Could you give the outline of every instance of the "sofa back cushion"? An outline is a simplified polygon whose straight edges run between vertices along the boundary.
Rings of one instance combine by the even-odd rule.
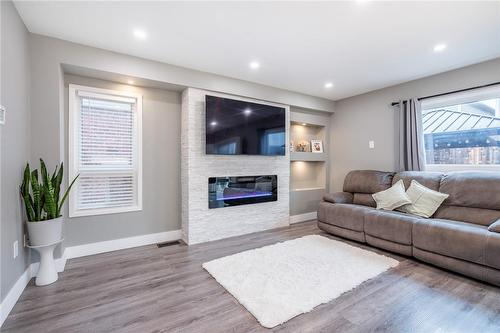
[[[370,195],[387,189],[402,178],[407,189],[412,180],[415,180],[426,187],[450,195],[432,217],[442,219],[461,221],[488,226],[500,218],[500,172],[452,172],[445,174],[439,172],[405,171],[399,173],[368,170],[358,170],[349,172],[345,179],[343,191],[353,193],[353,204],[375,207],[376,203]]]
[[[343,189],[344,192],[357,193],[371,194],[385,190],[392,186],[392,182],[394,174],[394,172],[387,172],[371,170],[356,170],[348,173],[345,179]]]
[[[495,210],[500,210],[500,172],[452,172],[445,175],[442,179],[439,191],[450,195],[444,203],[445,205],[488,209]]]
[[[411,181],[414,180],[420,184],[430,189],[435,191],[439,191],[440,185],[441,180],[444,174],[440,172],[413,171],[403,171],[395,174],[392,183],[394,184],[398,182],[398,181],[402,179],[405,185],[405,188],[408,189],[411,184]]]

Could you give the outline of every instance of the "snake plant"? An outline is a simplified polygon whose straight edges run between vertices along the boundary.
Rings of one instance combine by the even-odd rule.
[[[53,173],[50,177],[44,161],[40,158],[40,167],[41,171],[40,176],[37,169],[31,170],[28,162],[24,171],[23,181],[20,189],[23,200],[28,221],[33,222],[53,219],[61,216],[61,210],[66,199],[73,185],[78,177],[78,175],[73,179],[61,199],[60,196],[60,189],[63,177],[63,163],[58,167],[57,165]]]

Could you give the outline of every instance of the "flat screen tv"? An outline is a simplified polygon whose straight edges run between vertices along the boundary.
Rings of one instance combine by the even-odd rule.
[[[281,155],[285,155],[285,108],[206,95],[206,154],[231,155],[266,155],[270,156]]]

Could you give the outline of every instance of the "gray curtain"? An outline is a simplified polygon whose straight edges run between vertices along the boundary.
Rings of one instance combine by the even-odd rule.
[[[415,97],[404,101],[400,101],[395,107],[397,132],[397,156],[397,168],[401,171],[423,171],[425,167],[425,159],[423,139],[422,120],[422,115],[420,103]]]

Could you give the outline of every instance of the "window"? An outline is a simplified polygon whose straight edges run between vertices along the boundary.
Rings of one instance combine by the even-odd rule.
[[[444,96],[422,101],[422,115],[426,164],[427,170],[444,171],[477,169],[481,170],[500,170],[500,85],[476,90]]]
[[[70,180],[79,173],[79,179],[75,184],[76,188],[71,192],[69,202],[71,217],[126,212],[142,209],[142,170],[141,141],[142,97],[136,94],[118,91],[113,91],[81,86],[69,85],[69,174]]]

